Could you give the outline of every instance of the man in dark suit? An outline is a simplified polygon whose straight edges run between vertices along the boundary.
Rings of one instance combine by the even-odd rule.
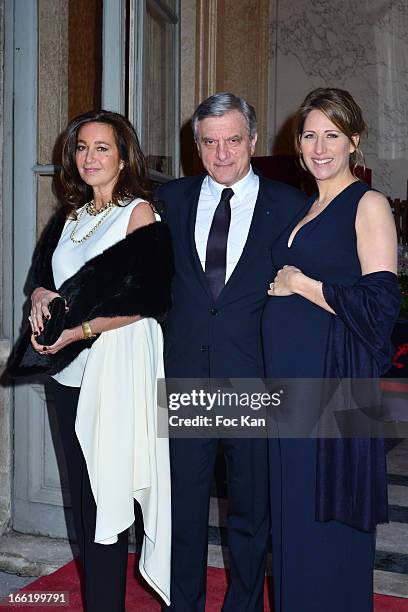
[[[267,298],[268,285],[275,273],[271,259],[271,245],[304,203],[304,196],[292,187],[268,180],[254,173],[250,163],[257,139],[255,110],[245,100],[230,93],[220,93],[207,98],[195,111],[192,122],[197,149],[207,174],[179,179],[166,184],[159,189],[159,197],[164,203],[164,217],[171,229],[175,258],[175,276],[173,284],[173,305],[168,317],[165,350],[166,377],[173,378],[261,378],[264,373],[260,328],[261,314]],[[263,610],[263,589],[267,543],[269,528],[267,438],[247,439],[224,438],[222,444],[227,464],[228,496],[228,534],[230,581],[223,608],[224,612],[258,612]],[[209,501],[218,442],[216,438],[170,439],[172,482],[172,513],[173,529],[171,609],[177,612],[204,612],[205,604]]]

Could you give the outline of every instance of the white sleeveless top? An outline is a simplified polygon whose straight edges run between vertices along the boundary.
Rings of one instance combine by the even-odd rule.
[[[125,206],[114,206],[102,221],[100,225],[88,239],[78,245],[69,238],[77,221],[68,219],[65,224],[59,241],[52,258],[52,268],[55,286],[58,291],[64,281],[72,276],[88,261],[121,240],[125,238],[130,217],[133,210],[144,199],[136,198]],[[61,384],[73,387],[80,387],[90,349],[86,348],[65,368],[52,377]],[[89,215],[82,207],[77,212],[80,216],[74,237],[78,241],[97,225],[101,217]]]

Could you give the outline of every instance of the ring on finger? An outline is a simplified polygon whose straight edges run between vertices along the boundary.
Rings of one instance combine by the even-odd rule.
[[[272,289],[274,288],[274,282],[271,282],[269,286],[271,290]]]

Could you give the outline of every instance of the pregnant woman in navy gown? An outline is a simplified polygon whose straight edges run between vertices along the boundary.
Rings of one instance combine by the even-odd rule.
[[[398,312],[399,299],[396,278],[396,240],[394,222],[386,198],[357,179],[352,172],[359,155],[358,144],[365,127],[360,109],[348,93],[337,89],[318,89],[308,95],[299,110],[295,122],[296,145],[302,163],[315,177],[319,190],[276,243],[273,250],[274,265],[278,271],[269,291],[270,298],[263,317],[263,336],[267,377],[320,378],[333,375],[374,376],[385,367],[390,354],[389,335]],[[271,511],[275,612],[370,612],[373,608],[373,573],[375,542],[375,523],[386,520],[385,462],[382,441],[354,441],[340,448],[344,440],[326,444],[317,439],[278,438],[270,437]],[[358,470],[352,462],[356,456],[367,463],[362,475],[362,481],[372,476],[378,485],[375,494],[366,501],[373,510],[367,515],[366,507],[349,510],[347,495],[348,465],[357,476],[350,486],[358,490]],[[358,343],[359,326],[372,316],[371,308],[380,318],[380,324],[374,323],[376,332],[381,326],[382,358],[373,358],[368,339],[356,347],[358,359],[343,353],[338,338],[347,338],[342,346]],[[353,368],[334,373],[328,370],[329,351],[336,351],[337,363],[353,361]],[[347,453],[351,453],[349,463],[342,462]],[[369,474],[371,463],[376,467]]]

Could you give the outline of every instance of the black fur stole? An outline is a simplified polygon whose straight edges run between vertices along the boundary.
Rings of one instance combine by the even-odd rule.
[[[69,309],[65,316],[65,329],[72,328],[96,317],[107,317],[139,315],[161,319],[170,307],[170,292],[173,273],[173,259],[169,229],[165,223],[157,222],[138,229],[99,255],[89,261],[74,275],[65,281],[57,292],[66,299]],[[31,328],[27,327],[17,342],[8,364],[8,373],[13,377],[43,374],[55,374],[65,368],[85,348],[91,346],[94,340],[83,340],[72,343],[54,355],[40,355],[33,350],[30,342]],[[40,286],[55,290],[52,275],[51,258],[63,227],[63,219],[56,215],[51,221],[46,232],[35,251],[29,285],[33,288]]]

